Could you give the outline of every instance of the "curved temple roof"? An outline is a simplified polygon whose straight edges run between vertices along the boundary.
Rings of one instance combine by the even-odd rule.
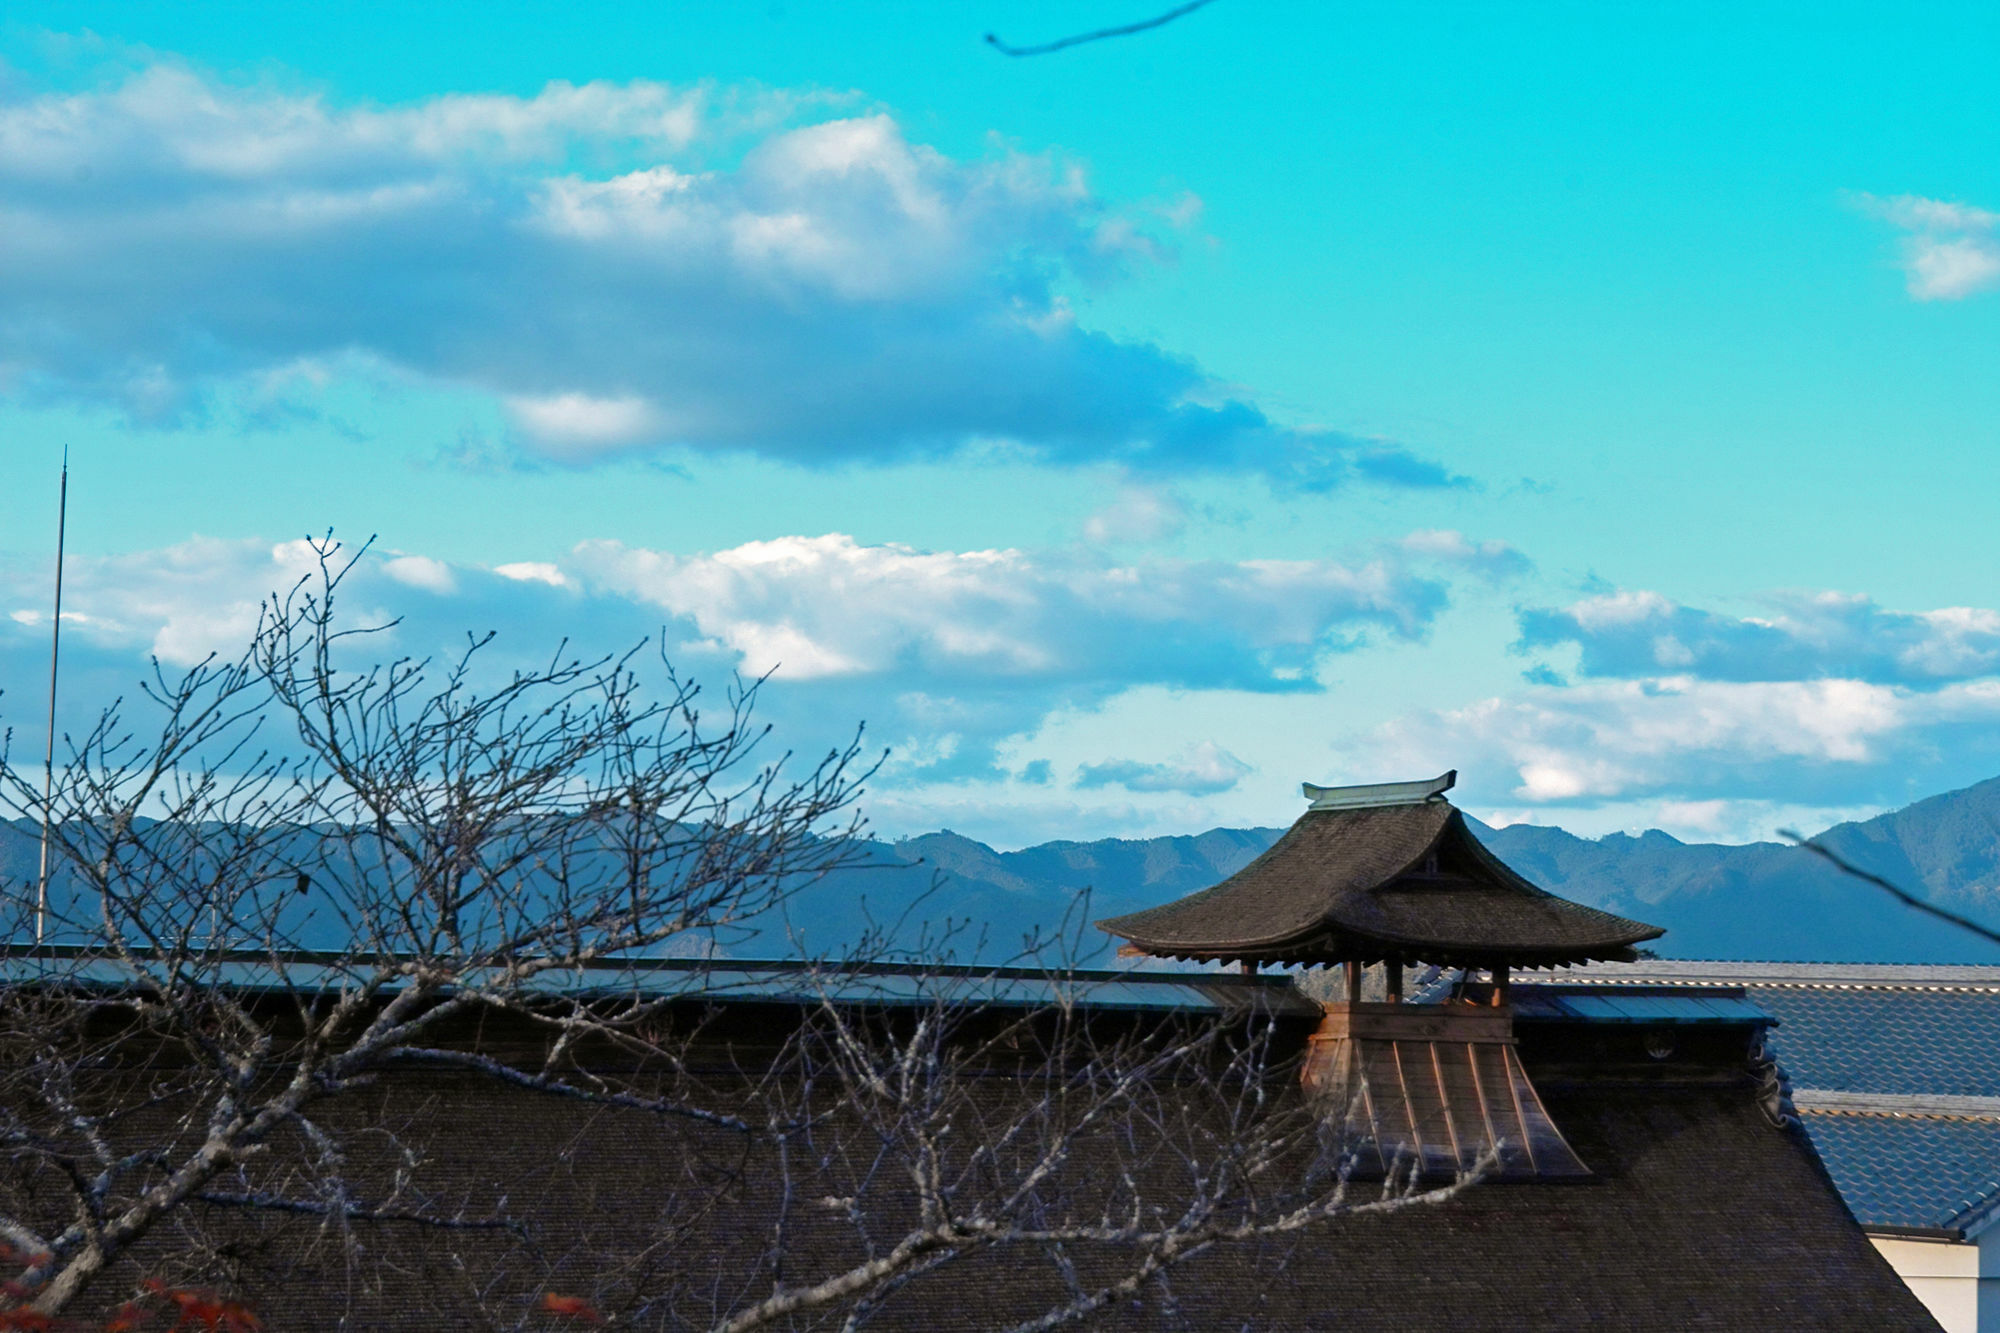
[[[1390,959],[1458,966],[1546,966],[1595,959],[1632,959],[1634,944],[1662,935],[1662,929],[1559,898],[1522,878],[1476,841],[1457,809],[1440,796],[1449,776],[1433,784],[1397,784],[1393,804],[1328,804],[1326,791],[1359,792],[1367,789],[1312,789],[1317,802],[1264,854],[1223,883],[1168,904],[1096,923],[1143,953],[1187,959],[1309,964]],[[1405,790],[1432,788],[1413,800]]]

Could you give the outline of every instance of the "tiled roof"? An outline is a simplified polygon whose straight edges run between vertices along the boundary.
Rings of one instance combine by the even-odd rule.
[[[1874,1093],[2000,1097],[2000,993],[1963,990],[1944,991],[1877,988],[1851,990],[1756,987],[1751,998],[1779,1019],[1777,1053],[1796,1087]]]
[[[1564,984],[1741,986],[1750,1000],[1778,1019],[1777,1054],[1796,1088],[1909,1096],[2000,1097],[2000,967],[1879,966],[1659,961],[1559,969],[1554,976]]]
[[[1852,1211],[1865,1226],[1977,1230],[1991,1220],[2000,1201],[2000,967],[1819,964],[1651,960],[1630,964],[1600,964],[1556,973],[1563,983],[1592,986],[1741,987],[1747,999],[1779,1020],[1773,1050],[1791,1080],[1802,1121]]]
[[[2000,1120],[1819,1113],[1801,1107],[1804,1125],[1850,1209],[1864,1226],[1958,1228],[1974,1218],[2000,1186]]]

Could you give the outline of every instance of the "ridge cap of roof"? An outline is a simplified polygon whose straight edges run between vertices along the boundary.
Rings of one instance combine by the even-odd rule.
[[[1888,1116],[1929,1119],[2000,1121],[2000,1097],[1936,1093],[1898,1093],[1795,1087],[1792,1095],[1795,1106],[1804,1113]]]
[[[1630,963],[1591,963],[1557,968],[1557,979],[1583,985],[1626,984],[1690,985],[1723,984],[1779,989],[2000,993],[2000,966],[1971,964],[1831,963],[1734,960],[1648,959]]]
[[[1455,768],[1433,779],[1386,783],[1331,786],[1301,783],[1302,793],[1310,803],[1308,810],[1359,809],[1424,803],[1443,799],[1443,793],[1455,785],[1457,774]]]

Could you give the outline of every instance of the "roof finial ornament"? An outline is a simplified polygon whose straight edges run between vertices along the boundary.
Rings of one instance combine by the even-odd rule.
[[[1330,787],[1302,782],[1303,795],[1312,803],[1309,808],[1314,810],[1367,808],[1419,804],[1439,799],[1456,784],[1456,770],[1452,770],[1434,779],[1404,782]]]

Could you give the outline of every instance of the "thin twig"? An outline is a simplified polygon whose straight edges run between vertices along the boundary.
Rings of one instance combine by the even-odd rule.
[[[1779,835],[1826,860],[1844,873],[1880,888],[1908,906],[1947,922],[1996,944],[2000,944],[2000,933],[1968,918],[1939,907],[1913,894],[1890,880],[1856,865],[1815,839],[1808,839],[1790,829],[1779,829]]]
[[[416,1209],[374,1208],[356,1204],[294,1199],[264,1192],[204,1191],[192,1196],[197,1201],[214,1206],[290,1213],[385,1223],[406,1223],[431,1229],[485,1231],[503,1230],[525,1235],[528,1228],[520,1220],[504,1217],[452,1217],[433,1214]]]
[[[1086,43],[1136,34],[1163,26],[1210,4],[1213,0],[1189,0],[1187,2],[1147,19],[1128,24],[1094,30],[1035,45],[1023,46],[1010,45],[991,32],[985,35],[984,41],[1007,56],[1022,57],[1046,54]]]

